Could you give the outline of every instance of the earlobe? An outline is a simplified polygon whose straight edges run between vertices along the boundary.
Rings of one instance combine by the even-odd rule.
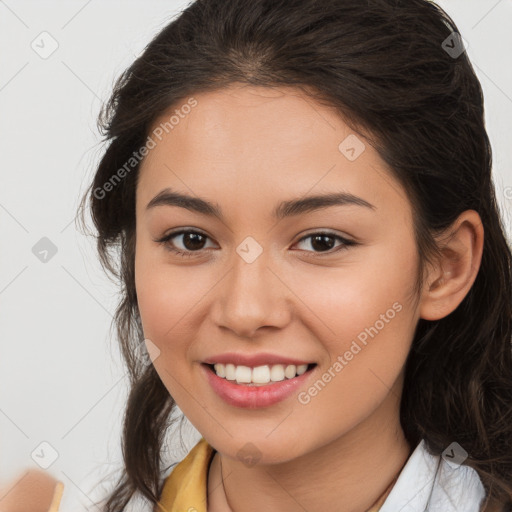
[[[437,320],[445,317],[456,309],[470,290],[477,276],[482,257],[484,234],[483,226],[479,214],[473,210],[467,210],[461,214],[438,243],[441,251],[441,256],[436,265],[433,266],[425,279],[420,305],[420,317],[426,320]]]

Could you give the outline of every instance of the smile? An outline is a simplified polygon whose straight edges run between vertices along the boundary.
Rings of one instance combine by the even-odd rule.
[[[231,381],[236,381],[237,384],[257,385],[265,385],[271,382],[278,382],[300,376],[308,370],[308,366],[315,364],[289,365],[278,364],[268,365],[263,365],[251,368],[252,367],[241,365],[216,363],[210,366],[218,377]]]
[[[263,365],[256,367],[249,367],[241,365],[218,363],[213,364],[201,363],[202,370],[213,391],[228,404],[236,407],[253,409],[270,406],[284,400],[293,394],[298,393],[299,389],[315,373],[316,363],[301,365]]]

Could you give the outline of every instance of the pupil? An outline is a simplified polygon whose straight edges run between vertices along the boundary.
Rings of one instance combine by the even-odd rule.
[[[184,236],[184,244],[189,250],[198,249],[202,248],[196,245],[198,242],[198,238],[202,238],[202,235],[197,233],[186,233]],[[192,247],[187,247],[189,244],[187,243],[187,239],[192,239]],[[199,242],[199,245],[201,245],[201,242]]]
[[[329,235],[317,235],[312,238],[312,245],[314,249],[324,250],[328,250],[332,249],[333,245],[333,237]],[[188,250],[201,249],[204,242],[202,235],[197,233],[186,233],[184,236],[184,243]],[[189,246],[191,241],[191,247]]]
[[[322,244],[324,244],[323,247],[325,250],[325,246],[326,240],[331,240],[331,243],[327,243],[327,250],[331,249],[333,245],[333,237],[328,235],[318,235],[313,237],[311,242],[313,247],[313,248],[318,249],[318,248],[322,249]],[[320,245],[318,246],[316,242],[318,242],[316,241],[320,240]]]

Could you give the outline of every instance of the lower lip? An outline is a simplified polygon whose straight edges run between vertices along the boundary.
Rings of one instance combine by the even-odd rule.
[[[236,381],[230,381],[224,378],[218,377],[214,371],[207,365],[202,362],[201,367],[214,391],[224,400],[229,404],[237,407],[246,408],[258,408],[270,406],[285,399],[295,392],[310,376],[316,367],[315,366],[304,373],[291,379],[287,379],[266,385],[254,386],[250,386],[242,384],[236,384]]]

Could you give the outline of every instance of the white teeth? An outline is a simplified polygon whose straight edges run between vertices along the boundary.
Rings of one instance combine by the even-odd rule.
[[[292,378],[296,376],[296,366],[294,365],[288,365],[285,369],[285,377],[289,378],[288,379]]]
[[[273,365],[270,370],[270,379],[275,382],[277,381],[281,381],[285,379],[285,375],[284,366],[279,364],[277,365]]]
[[[226,378],[225,367],[223,364],[215,364],[214,366],[216,373],[219,377],[221,377]]]
[[[261,384],[265,384],[270,382],[271,378],[270,371],[269,367],[265,365],[266,366],[261,366],[253,368],[252,373],[252,379],[251,379],[253,383]]]
[[[227,364],[226,366],[225,364],[225,378],[228,380],[235,380],[235,365],[231,364]],[[220,364],[219,364],[219,366],[224,366]]]
[[[297,373],[298,375],[302,375],[307,369],[308,364],[303,364],[305,365],[301,365],[297,366]]]
[[[251,368],[246,366],[236,366],[235,377],[237,383],[250,383],[252,375],[251,374]]]
[[[219,377],[239,383],[260,385],[264,385],[270,382],[277,382],[293,378],[306,372],[308,364],[298,365],[289,365],[285,366],[281,364],[271,365],[265,365],[252,368],[247,366],[240,365],[215,363],[214,368],[215,372]]]

